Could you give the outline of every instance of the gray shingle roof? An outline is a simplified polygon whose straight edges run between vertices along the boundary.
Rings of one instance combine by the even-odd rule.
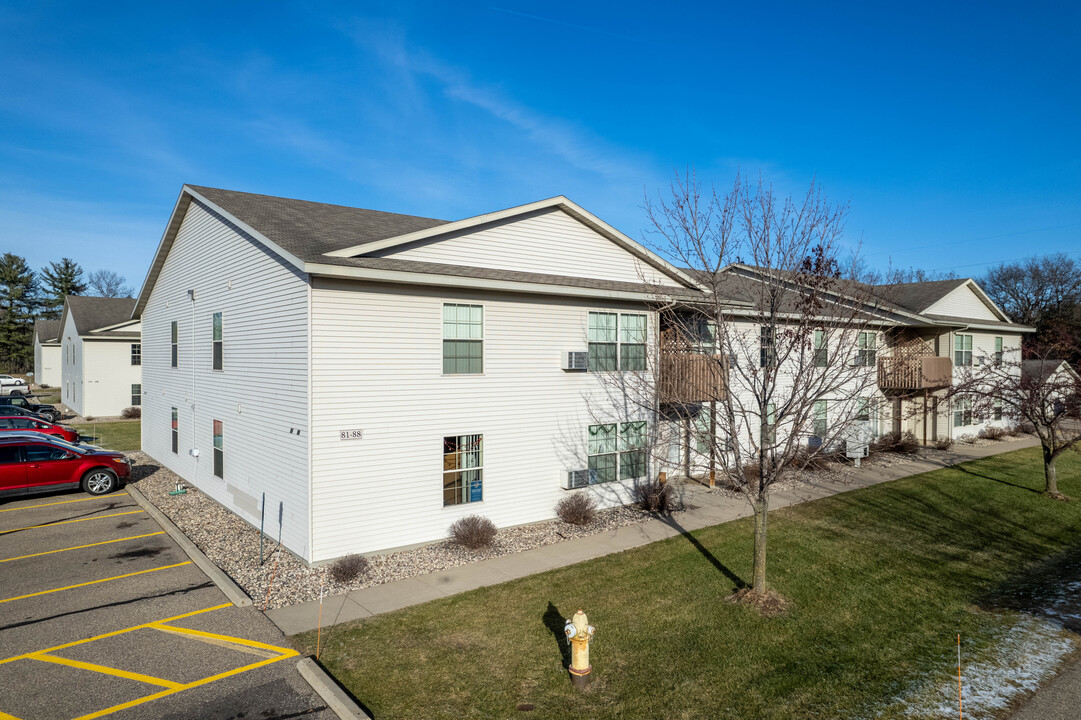
[[[873,286],[876,293],[886,300],[916,313],[920,313],[961,285],[967,282],[968,278],[954,279]]]
[[[430,228],[448,223],[442,220],[329,204],[190,185],[190,188],[260,233],[286,251],[305,262],[325,261],[324,253]]]
[[[60,327],[60,320],[55,320],[39,318],[35,320],[35,335],[40,343],[55,342],[58,338]]]
[[[113,298],[78,296],[66,296],[67,310],[71,315],[79,336],[85,336],[98,329],[129,321],[136,302],[135,298]],[[102,335],[117,337],[139,336],[138,332],[110,332]]]

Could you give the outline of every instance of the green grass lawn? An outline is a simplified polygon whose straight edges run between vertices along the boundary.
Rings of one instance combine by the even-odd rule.
[[[1038,449],[1023,450],[770,513],[770,576],[773,587],[794,603],[788,615],[767,620],[748,607],[723,602],[751,574],[751,528],[749,520],[720,525],[627,552],[324,630],[321,662],[379,718],[476,718],[526,716],[549,718],[829,718],[876,716],[887,700],[908,688],[915,679],[956,674],[956,634],[963,635],[967,655],[1020,617],[995,598],[1041,561],[1081,550],[1081,502],[1057,503],[1037,494],[1043,483]],[[581,606],[598,629],[591,653],[595,681],[586,693],[572,691],[564,666],[563,622]],[[1081,497],[1081,460],[1070,454],[1059,461],[1060,488],[1070,496]],[[316,634],[294,638],[314,654]],[[516,712],[518,702],[535,705],[534,713]]]
[[[86,438],[92,444],[101,446],[107,449],[120,451],[137,450],[141,449],[141,421],[127,421],[123,422],[96,423],[92,422],[71,426],[79,431],[81,437]]]

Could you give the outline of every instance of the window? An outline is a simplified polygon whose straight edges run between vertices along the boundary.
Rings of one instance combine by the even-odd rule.
[[[596,372],[616,371],[618,367],[617,334],[618,315],[614,313],[590,312],[589,317],[588,338],[589,370]]]
[[[958,399],[954,407],[954,427],[964,427],[972,424],[972,400],[968,397],[963,397]]]
[[[141,406],[141,384],[131,384],[131,406]]]
[[[1001,421],[1003,418],[1003,401],[1000,399],[995,399],[993,403],[993,419],[996,421]]]
[[[177,321],[171,321],[171,367],[174,368],[178,367],[178,325]]]
[[[26,459],[29,462],[37,462],[53,460],[63,460],[67,455],[67,451],[60,447],[41,445],[25,445]]]
[[[213,469],[214,475],[220,478],[224,478],[224,458],[223,435],[223,422],[218,420],[213,420]]]
[[[483,435],[450,436],[443,438],[443,506],[483,501]]]
[[[813,435],[823,440],[826,436],[828,431],[828,404],[826,400],[815,400],[813,407]]]
[[[171,449],[174,454],[178,454],[179,439],[178,436],[178,409],[174,407],[171,410]]]
[[[877,333],[873,332],[859,332],[857,338],[857,355],[856,362],[857,366],[868,367],[876,365],[877,343]]]
[[[826,342],[826,334],[824,330],[814,330],[814,367],[827,367],[828,361],[828,352]]]
[[[1003,337],[995,337],[995,350],[993,360],[993,364],[996,366],[1001,366],[1003,359]]]
[[[717,330],[715,322],[699,320],[690,330],[692,335],[692,350],[697,353],[712,355],[717,353]]]
[[[603,424],[589,426],[588,452],[589,484],[605,483],[614,481],[617,476],[616,472],[618,459],[617,450],[617,424]]]
[[[141,366],[141,343],[132,343],[131,346],[131,366]]]
[[[223,319],[221,311],[213,314],[212,319],[212,369],[216,371],[223,371]]]
[[[478,305],[452,304],[448,303],[443,305],[443,374],[479,374],[483,372],[483,307]]]
[[[702,411],[695,418],[694,424],[695,436],[695,445],[696,451],[700,454],[705,454],[710,452],[711,446],[711,419],[709,413]]]
[[[776,444],[776,409],[774,403],[768,403],[766,407],[766,413],[761,432],[762,436],[762,444],[766,446],[771,446]]]
[[[19,446],[5,446],[0,448],[0,465],[13,464],[21,462],[21,454]]]
[[[961,367],[972,366],[972,343],[973,335],[955,334],[955,358],[954,365]]]
[[[617,479],[626,480],[646,476],[647,454],[647,425],[645,420],[618,424],[614,423],[589,426],[588,432],[588,453],[589,481],[591,485],[611,482]]]
[[[646,371],[646,354],[645,349],[647,326],[646,316],[642,314],[621,314],[620,319],[620,369],[624,371]]]
[[[620,446],[619,469],[619,476],[621,480],[634,479],[646,475],[646,421],[640,421],[621,424],[619,442]]]
[[[760,338],[760,366],[765,367],[772,365],[775,359],[775,352],[773,328],[768,326],[762,326]]]

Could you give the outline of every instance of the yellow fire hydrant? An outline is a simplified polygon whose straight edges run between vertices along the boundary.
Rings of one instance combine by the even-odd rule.
[[[583,610],[579,609],[572,618],[566,621],[565,630],[568,642],[571,646],[571,662],[569,670],[571,675],[572,683],[575,687],[584,688],[589,684],[591,669],[589,658],[589,647],[595,632],[595,627],[588,623],[588,619]]]

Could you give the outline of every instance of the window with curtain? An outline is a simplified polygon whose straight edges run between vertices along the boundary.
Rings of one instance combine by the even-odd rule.
[[[224,454],[223,431],[223,422],[218,420],[213,420],[213,469],[214,475],[220,478],[224,478]]]
[[[618,454],[618,442],[617,423],[590,426],[588,430],[588,456],[589,480],[590,484],[606,483],[616,480],[617,476]]]
[[[466,304],[447,303],[443,304],[443,374],[479,374],[483,372],[483,306]]]
[[[822,368],[827,367],[828,363],[828,352],[826,342],[826,334],[824,330],[814,330],[814,366]]]
[[[483,436],[479,434],[458,436],[444,436],[443,441],[443,502],[444,506],[483,501]]]
[[[857,336],[857,366],[870,367],[876,365],[877,345],[877,333],[873,332],[859,332]]]
[[[212,369],[216,371],[223,371],[223,316],[221,312],[213,313],[212,320]]]
[[[622,481],[642,477],[646,474],[646,421],[622,423],[620,427],[619,448],[619,476]]]
[[[954,365],[961,367],[965,367],[972,366],[972,357],[973,335],[955,334],[955,354]]]

